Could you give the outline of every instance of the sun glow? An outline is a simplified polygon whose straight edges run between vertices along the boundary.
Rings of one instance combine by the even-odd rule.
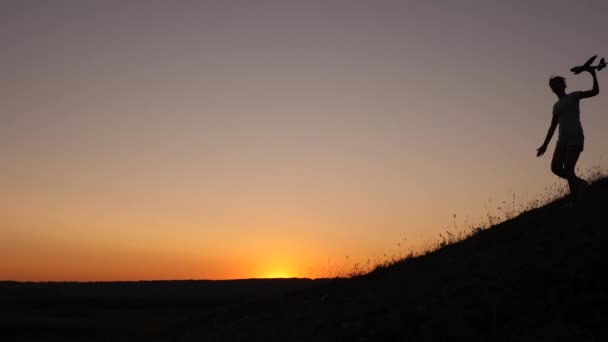
[[[268,279],[277,278],[291,278],[295,277],[294,273],[284,270],[279,270],[271,270],[267,272],[266,272],[260,277],[263,278],[270,278]]]

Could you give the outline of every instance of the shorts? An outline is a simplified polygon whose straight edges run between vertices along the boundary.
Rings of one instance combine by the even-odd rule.
[[[572,142],[560,140],[558,140],[555,147],[556,151],[562,151],[565,153],[566,150],[571,149],[581,152],[584,150],[584,142]]]

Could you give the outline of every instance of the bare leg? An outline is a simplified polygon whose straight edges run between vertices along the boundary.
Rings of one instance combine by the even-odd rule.
[[[562,178],[567,180],[568,182],[571,195],[575,196],[578,186],[583,180],[576,176],[575,171],[576,164],[582,151],[579,147],[573,146],[566,146],[562,144],[557,144],[553,157],[551,166],[552,172]]]
[[[582,180],[576,176],[575,171],[576,164],[579,158],[581,151],[578,147],[568,147],[566,149],[564,165],[564,169],[563,169],[565,177],[568,181],[569,186],[571,194],[576,194],[577,189]]]
[[[563,172],[565,159],[566,150],[566,146],[561,143],[556,144],[551,164],[551,169],[554,174],[562,178],[566,178]]]

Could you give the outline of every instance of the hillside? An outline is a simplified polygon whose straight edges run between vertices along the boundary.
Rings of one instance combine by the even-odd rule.
[[[465,240],[420,257],[404,260],[366,275],[349,279],[323,280],[292,279],[287,280],[193,281],[114,283],[30,283],[0,282],[0,339],[8,341],[464,341],[542,341],[546,340],[599,341],[608,340],[608,241],[608,178],[591,186],[583,207],[575,210],[559,209],[560,200],[482,231]]]
[[[466,240],[421,257],[404,261],[362,277],[338,281],[329,285],[289,295],[277,300],[235,309],[212,318],[198,321],[184,332],[183,340],[228,341],[463,341],[534,341],[545,340],[604,341],[608,339],[608,214],[608,179],[597,182],[590,188],[583,207],[575,210],[560,209],[558,201],[482,231]]]

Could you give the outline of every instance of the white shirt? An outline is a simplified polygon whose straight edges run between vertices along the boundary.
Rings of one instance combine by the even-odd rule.
[[[553,109],[553,115],[558,117],[559,131],[558,143],[564,143],[568,145],[584,147],[584,136],[582,126],[580,120],[580,109],[579,105],[581,92],[578,91],[567,94],[555,103]]]

